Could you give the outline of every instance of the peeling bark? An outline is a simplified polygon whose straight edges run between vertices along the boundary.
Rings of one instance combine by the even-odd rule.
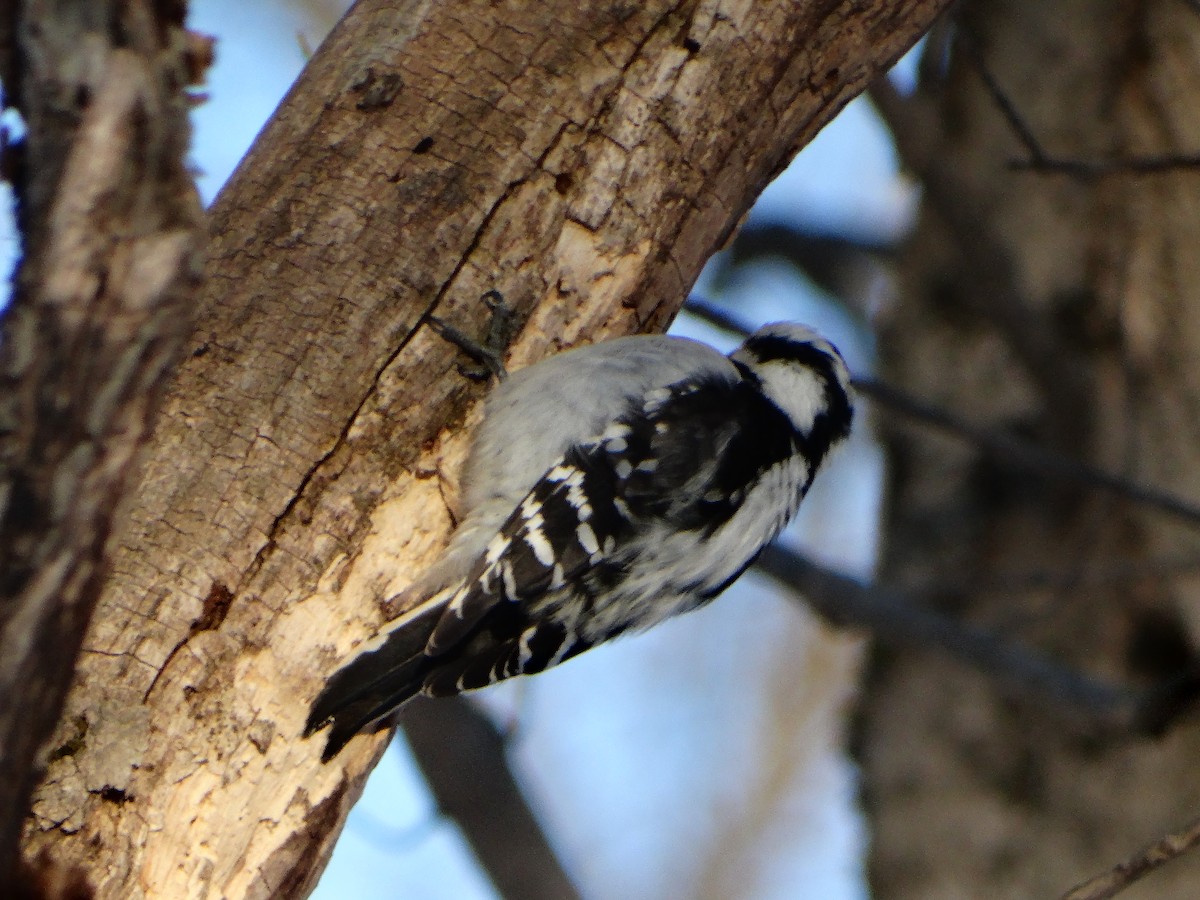
[[[301,896],[312,887],[384,741],[360,739],[329,766],[319,765],[319,744],[298,739],[308,704],[324,677],[381,624],[379,605],[430,561],[451,525],[442,493],[482,390],[457,375],[455,350],[421,325],[428,312],[478,334],[487,290],[499,290],[525,325],[506,362],[513,369],[577,341],[660,327],[673,315],[706,258],[728,237],[764,185],[817,130],[914,42],[948,0],[780,4],[695,2],[512,4],[360,1],[320,48],[213,210],[207,284],[190,349],[172,385],[55,744],[52,764],[36,800],[25,847],[90,867],[100,897]]]

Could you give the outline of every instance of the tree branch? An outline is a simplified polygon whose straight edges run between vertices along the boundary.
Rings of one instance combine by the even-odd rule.
[[[1009,168],[1055,174],[1064,174],[1086,182],[1114,175],[1146,175],[1163,174],[1200,167],[1200,153],[1165,155],[1096,160],[1062,158],[1048,153],[989,67],[979,45],[968,32],[960,29],[956,34],[956,41],[965,51],[993,102],[1027,153],[1027,158],[1009,161]]]
[[[775,544],[765,549],[756,564],[758,569],[791,589],[834,626],[865,628],[880,642],[939,650],[977,671],[1018,698],[1072,715],[1082,725],[1111,736],[1143,736],[1159,734],[1180,716],[1194,709],[1200,690],[1200,670],[1193,668],[1143,690],[1115,685],[1085,675],[1017,643],[922,607],[901,593],[875,585],[867,587],[849,577],[817,565],[797,553]]]
[[[969,276],[969,289],[959,292],[974,313],[995,324],[1045,397],[1047,407],[1057,412],[1047,420],[1048,439],[1056,447],[1078,447],[1083,445],[1092,426],[1087,417],[1089,389],[1087,371],[1066,349],[1070,343],[1061,340],[1035,312],[1033,304],[1023,291],[1014,258],[985,210],[970,200],[976,195],[968,189],[961,174],[934,159],[928,140],[940,130],[933,111],[921,96],[903,98],[887,79],[880,79],[870,87],[871,100],[890,130],[903,163],[922,181],[925,202],[946,225]]]
[[[1012,467],[1111,493],[1145,507],[1171,516],[1192,526],[1200,526],[1200,506],[1176,494],[1139,484],[1135,481],[1042,447],[1008,433],[971,424],[945,410],[923,402],[891,386],[871,378],[858,378],[853,382],[856,390],[893,412],[970,443],[983,453]]]
[[[1118,863],[1110,870],[1097,875],[1078,885],[1063,895],[1061,900],[1106,900],[1117,895],[1148,874],[1200,845],[1200,818],[1178,832],[1168,834],[1143,848],[1128,858]]]

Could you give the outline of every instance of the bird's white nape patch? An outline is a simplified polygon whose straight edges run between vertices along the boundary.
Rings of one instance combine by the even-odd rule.
[[[849,372],[840,354],[834,346],[808,327],[794,323],[782,322],[764,326],[752,335],[729,357],[735,362],[747,367],[758,381],[760,391],[788,416],[795,428],[802,433],[810,433],[818,417],[824,412],[840,410],[840,406],[828,409],[840,394],[848,396],[851,381]]]
[[[810,368],[785,361],[770,361],[756,365],[755,372],[762,381],[761,392],[785,413],[799,432],[807,434],[811,431],[817,416],[827,411],[827,390],[824,380]]]

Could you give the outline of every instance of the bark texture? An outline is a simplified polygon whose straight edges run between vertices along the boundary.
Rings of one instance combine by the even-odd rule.
[[[512,369],[575,341],[661,326],[672,316],[704,261],[725,240],[762,187],[821,126],[916,40],[947,0],[764,4],[752,2],[512,3],[361,0],[324,43],[212,211],[208,281],[190,351],[172,386],[59,733],[27,836],[27,849],[89,866],[101,898],[303,896],[312,886],[384,740],[360,740],[328,767],[318,764],[319,742],[298,740],[308,702],[325,676],[379,626],[379,602],[408,582],[439,548],[451,523],[443,496],[473,404],[484,392],[457,375],[455,350],[420,325],[429,311],[469,332],[482,330],[485,291],[498,289],[525,324],[507,360]]]
[[[944,86],[929,83],[913,102],[925,145],[908,153],[928,184],[926,211],[904,266],[905,289],[882,339],[889,379],[982,423],[1029,433],[1067,453],[1193,498],[1200,493],[1200,447],[1195,426],[1200,387],[1200,176],[1189,170],[1148,177],[1117,175],[1096,181],[1008,169],[1007,160],[1025,155],[960,44]],[[1113,744],[998,696],[972,674],[936,659],[898,657],[882,660],[870,685],[862,732],[865,790],[874,818],[871,876],[880,898],[1053,897],[1195,815],[1200,732],[1186,725],[1157,742]],[[1172,564],[1197,554],[1197,535],[1127,504],[1072,493],[1056,485],[998,471],[950,445],[896,434],[897,481],[890,525],[889,578],[941,594],[952,609],[1036,643],[1097,674],[1131,680],[1168,674],[1188,662],[1200,633],[1200,584]],[[1200,21],[1186,3],[991,1],[963,7],[964,21],[977,51],[1050,154],[1089,160],[1197,152],[1200,142],[1194,99],[1200,89]],[[1196,897],[1197,869],[1183,865],[1165,870],[1123,897]],[[1137,574],[1116,579],[1110,573],[1127,562]]]
[[[200,274],[202,214],[185,162],[189,133],[185,89],[202,63],[183,28],[183,5],[135,3],[14,3],[0,26],[0,72],[8,103],[20,110],[27,128],[24,141],[6,149],[6,167],[18,200],[25,250],[0,335],[0,885],[10,885],[31,791],[41,775],[37,752],[51,735],[71,682],[72,666],[104,580],[118,503],[133,478],[137,451],[148,436],[169,370],[183,349]]]

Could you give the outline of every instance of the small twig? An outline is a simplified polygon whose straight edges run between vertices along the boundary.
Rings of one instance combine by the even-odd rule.
[[[1146,875],[1194,848],[1200,844],[1200,818],[1180,831],[1169,834],[1146,846],[1128,858],[1118,863],[1108,871],[1095,876],[1076,886],[1064,894],[1060,900],[1106,900],[1116,895]]]
[[[1029,155],[1029,162],[1038,163],[1049,159],[1030,127],[1019,113],[1015,105],[1004,91],[986,63],[982,52],[973,37],[965,29],[959,28],[956,33],[956,42],[966,53],[994,103]]]
[[[1200,671],[1187,670],[1143,690],[1094,679],[1018,643],[1002,639],[991,632],[958,621],[918,604],[903,592],[879,586],[866,586],[847,576],[822,567],[779,545],[770,545],[755,563],[759,570],[802,595],[809,606],[836,626],[868,629],[877,641],[940,650],[1007,688],[1013,695],[1070,713],[1101,732],[1114,735],[1156,735],[1194,706],[1200,691]]]
[[[894,254],[894,242],[857,236],[846,236],[781,224],[748,224],[739,231],[728,252],[714,258],[714,283],[719,287],[727,281],[730,272],[752,261],[765,258],[780,259],[788,262],[819,288],[835,296],[846,296],[851,278],[866,264],[878,264]]]
[[[1052,174],[1065,174],[1087,181],[1117,175],[1153,175],[1200,168],[1200,153],[1096,160],[1063,159],[1045,156],[1039,159],[1016,159],[1008,161],[1008,167],[1013,170],[1042,172]]]
[[[1200,573],[1200,556],[1135,559],[1113,559],[1093,563],[1083,570],[1046,569],[1042,570],[1000,572],[983,579],[973,579],[969,586],[965,584],[941,583],[921,587],[925,592],[935,595],[972,592],[976,594],[1004,592],[1013,593],[1049,589],[1081,589],[1126,584],[1150,578],[1161,580]]]
[[[742,320],[735,315],[728,312],[719,306],[697,295],[690,295],[682,311],[723,331],[741,338],[745,338],[751,333],[751,329],[744,324]]]
[[[901,160],[924,184],[923,200],[945,224],[963,263],[958,283],[970,286],[959,291],[965,307],[995,325],[1042,393],[1052,414],[1047,420],[1056,443],[1067,447],[1090,431],[1087,370],[1065,342],[1025,294],[1012,250],[998,232],[986,205],[979,203],[979,189],[965,179],[961,170],[945,164],[943,156],[931,145],[940,127],[936,112],[923,96],[901,97],[887,79],[877,79],[870,88],[871,99],[892,133]]]
[[[305,31],[298,28],[295,32],[296,43],[306,63],[311,59],[315,51]]]
[[[854,378],[855,389],[894,412],[921,422],[939,431],[965,440],[996,459],[1023,469],[1109,492],[1166,513],[1194,525],[1200,525],[1200,506],[1175,494],[1141,485],[1128,479],[1096,467],[1068,458],[1006,433],[970,424],[947,411],[920,401],[895,388],[870,378]]]
[[[871,378],[855,377],[852,383],[858,392],[891,411],[968,442],[998,461],[1029,471],[1113,493],[1139,504],[1159,510],[1194,525],[1200,525],[1200,506],[1175,494],[1147,487],[1096,467],[1073,460],[1006,433],[970,424],[947,410],[925,403],[898,389]],[[745,335],[749,331],[737,319],[703,301],[689,300],[686,311],[733,334]]]
[[[965,51],[994,103],[1028,154],[1028,158],[1012,160],[1008,163],[1009,169],[1064,174],[1083,180],[1090,181],[1114,175],[1150,175],[1200,167],[1200,153],[1162,155],[1101,160],[1070,159],[1053,156],[1046,152],[1030,127],[992,73],[974,39],[965,31],[959,30],[957,34],[958,43]]]
[[[956,42],[963,48],[996,106],[1028,153],[1031,161],[1040,162],[1048,158],[1032,130],[1019,113],[1015,105],[1003,90],[988,66],[981,51],[973,37],[965,30],[961,28],[956,31]]]

